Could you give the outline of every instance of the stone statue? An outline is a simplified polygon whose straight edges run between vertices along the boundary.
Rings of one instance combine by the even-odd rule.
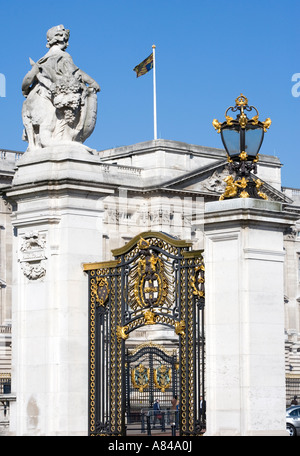
[[[101,90],[97,82],[81,70],[74,64],[71,56],[65,51],[67,47],[70,33],[62,24],[48,30],[47,37],[49,51],[35,63],[30,59],[32,68],[26,75],[22,84],[22,92],[26,99],[23,104],[22,115],[24,127],[23,139],[28,142],[28,150],[77,142],[82,143],[90,136],[94,129],[97,115],[97,92]]]

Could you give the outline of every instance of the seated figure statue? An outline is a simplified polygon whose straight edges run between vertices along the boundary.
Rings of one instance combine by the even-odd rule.
[[[36,63],[30,60],[32,68],[25,76],[22,85],[22,92],[26,99],[23,104],[22,115],[24,127],[23,139],[28,142],[28,150],[53,146],[60,144],[82,143],[90,136],[94,129],[97,115],[97,92],[101,90],[97,82],[81,70],[74,64],[71,56],[65,51],[68,45],[69,35],[69,30],[65,29],[63,25],[58,25],[47,31],[47,38],[49,51],[40,59]]]

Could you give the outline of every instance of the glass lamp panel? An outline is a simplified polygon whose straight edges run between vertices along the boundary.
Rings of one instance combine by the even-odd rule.
[[[253,129],[247,129],[245,133],[245,151],[249,157],[250,156],[255,157],[259,151],[260,148],[262,143],[264,133],[263,128],[257,128]]]
[[[229,155],[232,156],[239,155],[240,153],[240,135],[239,130],[225,128],[225,129],[221,130],[222,140],[226,150]]]

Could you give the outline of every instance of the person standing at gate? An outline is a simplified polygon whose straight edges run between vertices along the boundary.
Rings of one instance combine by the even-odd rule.
[[[179,423],[178,417],[179,401],[177,395],[174,395],[173,399],[171,401],[172,406],[171,411],[172,409],[174,414],[173,418],[175,422],[176,428],[177,430],[178,428],[178,421]]]
[[[172,408],[170,409],[174,410],[177,410],[177,406],[179,403],[177,395],[174,395],[173,399],[171,400]]]
[[[201,395],[200,398],[200,413],[201,421],[204,422],[206,421],[206,401],[202,399],[204,398]]]
[[[160,404],[158,399],[157,398],[153,406],[154,417],[153,418],[153,426],[155,429],[156,420],[158,419],[159,423],[161,419],[161,413]]]
[[[291,405],[298,405],[297,397],[296,394],[293,398],[292,402],[291,400]]]

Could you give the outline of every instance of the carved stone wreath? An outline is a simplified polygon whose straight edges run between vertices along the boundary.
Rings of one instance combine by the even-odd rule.
[[[37,232],[29,232],[24,234],[20,248],[21,256],[20,258],[21,268],[25,276],[30,280],[36,280],[41,278],[45,276],[46,272],[45,262],[46,258],[45,250],[46,244],[46,240],[45,235]]]

